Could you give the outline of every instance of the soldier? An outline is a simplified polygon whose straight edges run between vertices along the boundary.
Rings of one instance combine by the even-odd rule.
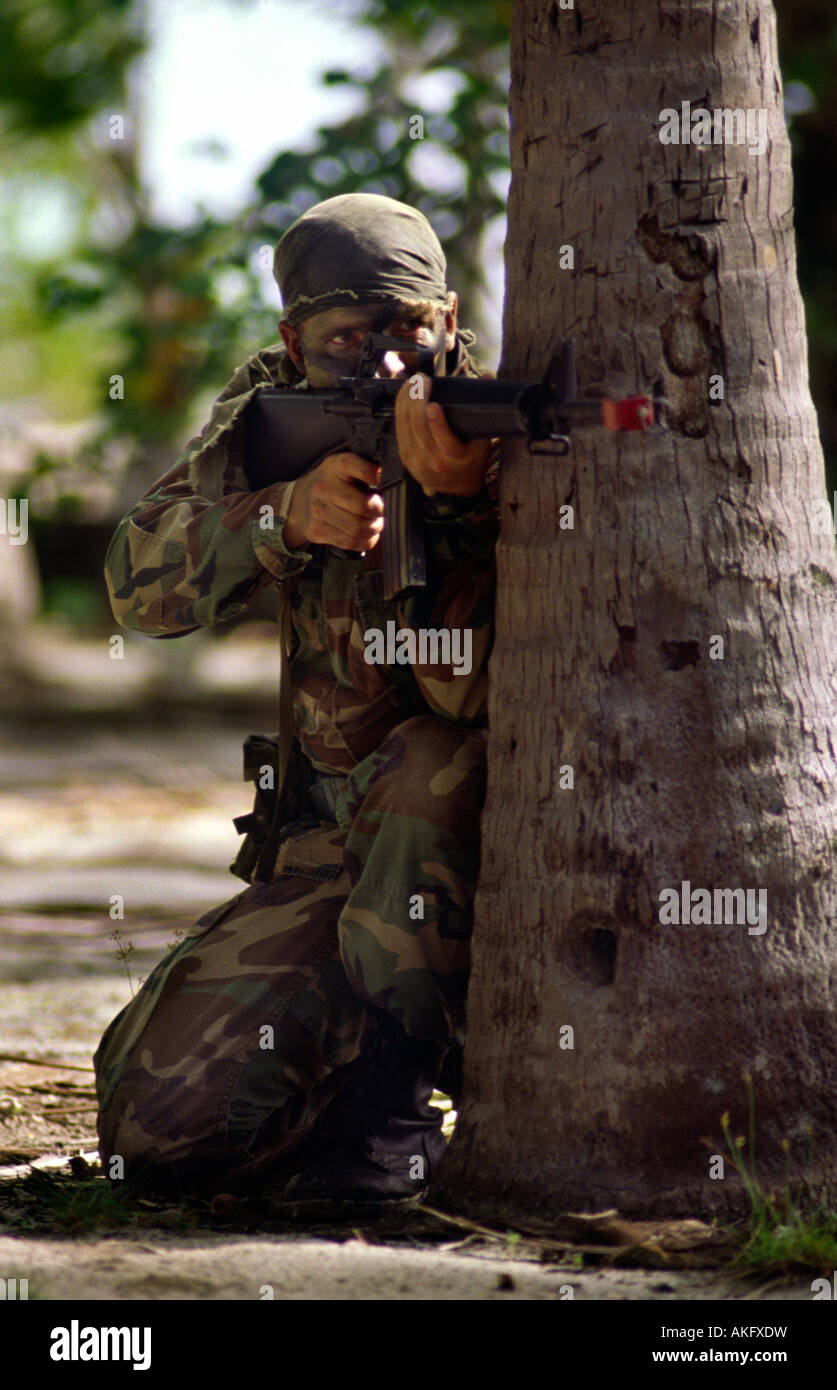
[[[278,766],[282,795],[270,835],[261,817],[244,818],[257,832],[232,868],[253,885],[201,918],[106,1030],[96,1054],[100,1150],[106,1173],[118,1154],[126,1177],[155,1190],[278,1194],[295,1203],[412,1203],[424,1195],[445,1148],[440,1111],[428,1103],[444,1063],[461,1049],[485,772],[486,664],[492,640],[495,542],[498,528],[494,455],[489,441],[460,442],[449,429],[427,381],[423,399],[405,383],[396,402],[396,433],[405,467],[422,486],[428,585],[384,600],[380,562],[383,499],[356,486],[380,480],[376,465],[349,452],[332,454],[298,480],[250,491],[243,467],[242,423],[249,401],[263,386],[322,387],[353,371],[365,333],[375,329],[434,350],[437,372],[476,374],[438,240],[421,213],[389,198],[355,193],[330,199],[300,217],[279,242],[273,268],[283,298],[282,341],[249,358],[218,397],[209,423],[177,463],[119,523],[107,553],[106,576],[114,613],[121,625],[155,636],[179,636],[239,614],[269,585],[276,589],[283,646]],[[370,663],[364,633],[396,626],[469,631],[471,667]],[[417,358],[407,352],[384,357],[381,374],[409,376]]]

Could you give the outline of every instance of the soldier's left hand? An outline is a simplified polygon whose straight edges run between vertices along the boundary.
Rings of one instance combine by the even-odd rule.
[[[416,373],[406,381],[396,397],[395,410],[396,432],[403,465],[421,485],[425,494],[444,493],[465,496],[476,496],[482,488],[491,457],[492,441],[485,439],[462,441],[452,432],[445,419],[443,408],[432,401],[432,379]]]

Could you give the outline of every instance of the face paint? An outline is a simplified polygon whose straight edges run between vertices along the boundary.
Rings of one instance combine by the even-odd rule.
[[[334,378],[357,375],[363,349],[362,343],[356,353],[335,355],[324,352],[313,351],[301,344],[301,350],[306,367],[313,366]],[[446,349],[445,341],[446,335],[445,325],[443,321],[434,329],[427,325],[423,327],[421,340],[414,344],[410,340],[410,352],[417,355],[419,351],[432,351],[434,363],[434,375],[444,374]],[[365,332],[383,335],[388,325],[396,315],[398,309],[391,304],[385,304],[364,327]],[[409,375],[411,369],[403,368],[404,375]],[[406,347],[403,356],[408,355]],[[382,357],[387,349],[382,349]],[[380,375],[380,370],[374,374]]]

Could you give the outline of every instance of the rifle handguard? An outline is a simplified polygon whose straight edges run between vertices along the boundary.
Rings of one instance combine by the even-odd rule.
[[[394,347],[415,354],[416,344],[372,335],[362,375],[341,378],[333,388],[299,391],[266,387],[254,395],[245,416],[244,469],[253,491],[300,477],[330,454],[348,449],[382,466],[381,488],[385,501],[385,524],[382,539],[385,596],[390,599],[407,588],[424,586],[426,579],[420,488],[401,463],[395,429],[395,399],[407,378],[381,378],[370,374],[370,354]],[[542,382],[457,376],[432,377],[432,399],[443,407],[449,427],[460,439],[525,437],[534,452],[567,453],[571,424],[603,424],[614,433],[645,430],[658,422],[662,400],[645,395],[620,399],[576,398],[574,348],[572,339],[566,340],[551,361]]]

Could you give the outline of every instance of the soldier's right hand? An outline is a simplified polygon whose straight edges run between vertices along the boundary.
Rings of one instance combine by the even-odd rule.
[[[317,467],[296,480],[284,532],[284,543],[291,549],[300,549],[310,542],[359,552],[371,550],[377,543],[383,529],[384,501],[378,493],[361,490],[355,480],[373,488],[380,482],[381,468],[351,452],[328,455]]]

